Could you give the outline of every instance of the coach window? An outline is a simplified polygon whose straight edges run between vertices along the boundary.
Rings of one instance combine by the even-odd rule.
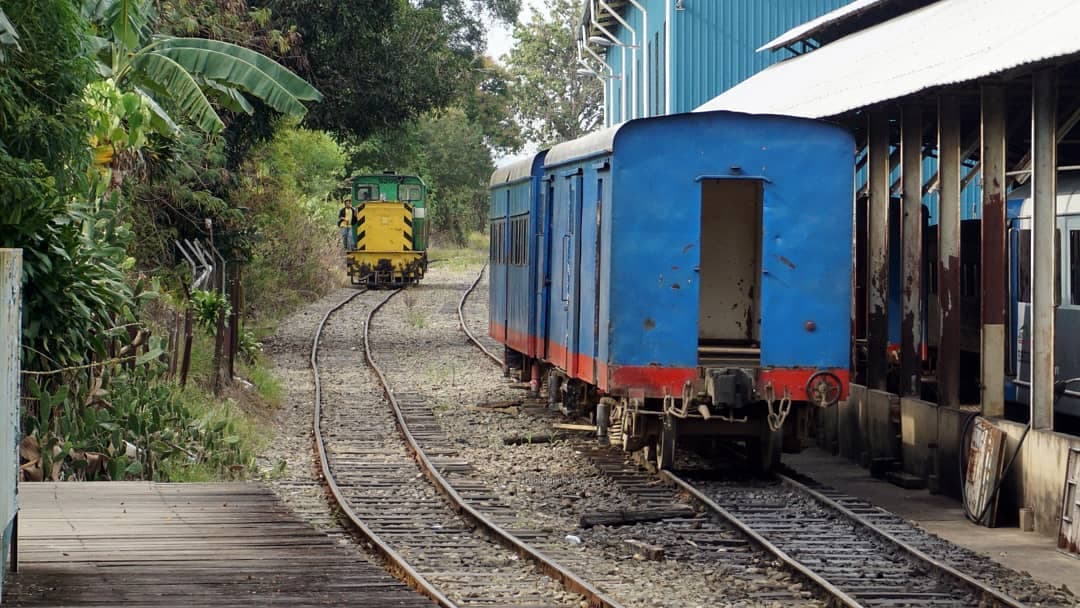
[[[1069,267],[1070,277],[1070,303],[1073,305],[1080,305],[1080,230],[1070,230],[1069,235],[1070,245],[1069,243],[1070,263]]]
[[[1031,229],[1021,229],[1019,233],[1018,242],[1018,302],[1031,303],[1032,280],[1031,271]],[[1055,234],[1055,260],[1054,269],[1055,283],[1054,288],[1055,306],[1061,305],[1061,285],[1062,281],[1061,252],[1061,229],[1056,229]]]

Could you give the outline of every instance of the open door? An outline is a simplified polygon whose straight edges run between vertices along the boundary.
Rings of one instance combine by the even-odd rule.
[[[699,265],[699,316],[698,323],[699,361],[729,360],[758,360],[760,355],[761,301],[762,185],[758,180],[738,179],[705,179],[701,186],[701,255]]]

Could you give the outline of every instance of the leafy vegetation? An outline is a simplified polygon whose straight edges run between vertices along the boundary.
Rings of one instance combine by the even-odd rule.
[[[542,145],[548,145],[577,138],[598,128],[602,123],[602,87],[596,78],[580,76],[576,73],[578,69],[575,31],[580,17],[580,3],[573,0],[556,0],[550,3],[549,17],[535,11],[529,23],[517,25],[514,30],[515,46],[507,58],[514,105],[526,139]]]
[[[530,75],[547,61],[539,42],[553,25],[538,20],[522,27],[507,70],[483,54],[486,21],[514,22],[520,0],[343,0],[336,2],[249,0],[0,0],[0,246],[24,250],[22,471],[25,479],[205,479],[248,475],[265,433],[255,420],[281,400],[281,389],[262,361],[257,336],[279,318],[342,283],[342,262],[334,231],[336,200],[354,173],[392,169],[421,175],[429,186],[435,236],[452,264],[483,258],[488,178],[496,158],[512,154],[541,136],[563,137],[576,107],[579,128],[588,128],[589,88],[572,88],[543,115],[534,110],[544,102],[524,91],[548,85]],[[214,250],[216,271],[240,279],[227,298],[221,273],[199,285],[176,243],[194,243]],[[222,387],[222,344],[227,334],[237,342],[237,374],[250,381]],[[184,357],[185,324],[194,328],[189,359]],[[409,321],[421,328],[428,320],[417,310]]]

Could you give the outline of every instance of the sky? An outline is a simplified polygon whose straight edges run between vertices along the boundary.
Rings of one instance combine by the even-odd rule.
[[[505,25],[488,22],[487,54],[503,64],[502,56],[509,52],[513,44],[512,27]],[[523,0],[522,7],[519,17],[519,22],[527,22],[531,17],[533,11],[545,6],[543,0]]]

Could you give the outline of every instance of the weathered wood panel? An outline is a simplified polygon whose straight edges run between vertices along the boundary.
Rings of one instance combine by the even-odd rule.
[[[12,523],[18,509],[17,494],[18,447],[19,435],[21,313],[22,255],[19,249],[0,249],[0,531],[3,535],[2,559],[0,567],[0,576],[6,572],[7,557],[12,539]]]
[[[10,576],[2,603],[13,606],[144,606],[157,608],[215,606],[328,606],[429,607],[431,601],[414,593],[355,550],[339,546],[334,540],[295,517],[262,484],[159,484],[144,482],[23,484],[20,496],[20,572]]]

